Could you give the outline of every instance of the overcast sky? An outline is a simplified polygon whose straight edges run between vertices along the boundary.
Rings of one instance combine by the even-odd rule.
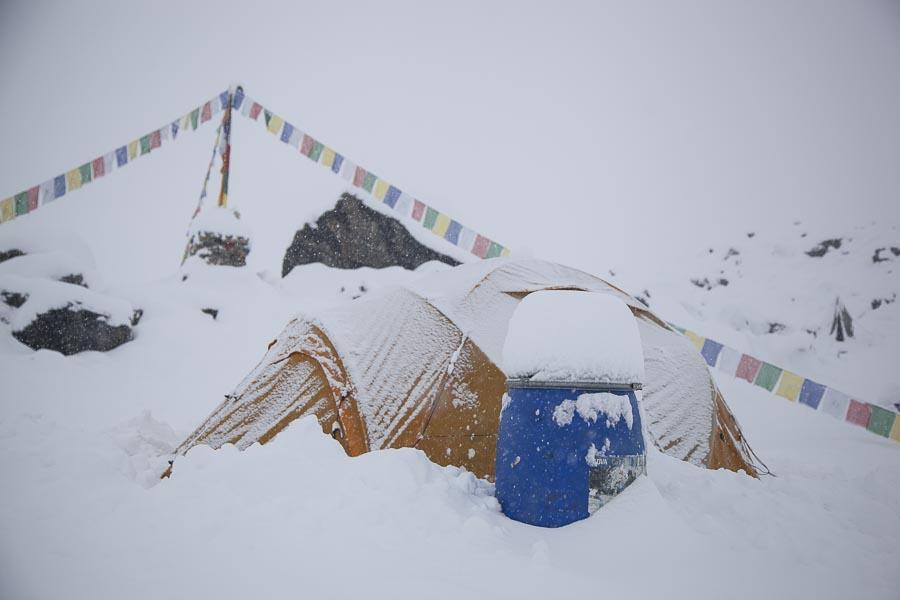
[[[629,254],[628,239],[638,234],[653,249],[688,234],[702,245],[705,231],[758,227],[767,220],[819,219],[839,227],[844,220],[900,220],[900,2],[827,0],[760,2],[380,2],[35,2],[4,0],[0,5],[0,71],[5,92],[0,99],[3,159],[0,163],[0,195],[5,197],[85,161],[171,119],[234,82],[317,137],[452,216],[508,244],[581,266],[584,252],[604,253],[614,260]]]

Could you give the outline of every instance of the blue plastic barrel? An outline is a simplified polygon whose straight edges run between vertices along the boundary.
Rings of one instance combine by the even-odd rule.
[[[505,514],[515,520],[542,527],[558,527],[586,518],[646,471],[646,458],[639,411],[634,391],[640,384],[606,384],[580,383],[562,389],[561,383],[537,383],[530,381],[508,381],[509,390],[501,416],[496,453],[496,496]]]

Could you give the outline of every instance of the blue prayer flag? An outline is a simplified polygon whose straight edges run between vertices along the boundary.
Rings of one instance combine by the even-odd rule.
[[[445,233],[444,238],[449,241],[455,245],[458,243],[459,234],[462,230],[462,225],[454,220],[451,221]]]
[[[810,380],[804,379],[798,400],[800,404],[804,404],[814,409],[817,409],[825,391],[825,386]]]
[[[722,349],[723,345],[710,339],[706,339],[701,350],[701,354],[706,360],[709,366],[714,367],[716,363],[718,356]]]
[[[401,191],[391,185],[388,189],[385,195],[384,199],[384,203],[388,205],[392,208],[394,208],[401,194]]]
[[[220,94],[219,99],[220,101],[220,105],[224,111],[228,106],[229,97],[229,93],[230,92],[226,91]]]
[[[54,178],[54,198],[58,198],[62,196],[66,193],[66,179],[64,173],[63,175],[59,175]]]
[[[180,121],[176,120],[171,123],[171,136],[172,140],[176,140],[179,129],[179,122]]]
[[[341,169],[342,164],[344,160],[343,156],[335,152],[334,160],[331,168],[334,173],[339,173]]]
[[[232,105],[234,109],[240,109],[243,101],[244,97],[243,89],[239,87],[236,91],[233,97],[232,101]]]
[[[121,167],[128,163],[128,154],[126,146],[122,146],[116,150],[116,154],[117,166]]]
[[[280,140],[284,143],[288,143],[290,141],[290,137],[294,129],[292,125],[288,122],[284,122]]]

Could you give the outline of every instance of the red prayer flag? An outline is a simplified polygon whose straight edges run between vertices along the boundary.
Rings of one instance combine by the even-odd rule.
[[[154,149],[161,147],[161,136],[159,130],[155,130],[150,134],[151,148]]]
[[[101,177],[105,175],[105,170],[103,157],[98,157],[92,161],[92,165],[93,177],[95,179]]]
[[[365,179],[366,175],[366,171],[361,167],[357,166],[355,172],[353,182],[353,186],[360,187],[363,183]]]
[[[414,204],[412,214],[412,218],[417,222],[422,220],[425,210],[425,204],[418,200],[414,200]]]
[[[736,377],[744,379],[752,384],[761,366],[761,361],[751,356],[744,354],[741,358],[736,373]]]
[[[473,245],[471,252],[475,255],[481,258],[485,258],[490,245],[490,240],[486,238],[479,234],[477,235],[475,243]]]
[[[301,154],[308,156],[313,146],[314,140],[308,135],[304,134],[302,139],[302,143],[300,149]]]
[[[847,422],[864,427],[868,427],[872,411],[872,407],[868,404],[851,399],[846,417]]]
[[[38,208],[39,190],[40,186],[35,186],[27,191],[27,197],[29,209],[29,212],[34,210]]]
[[[262,109],[262,106],[255,102],[253,102],[251,109],[249,113],[249,118],[256,121]]]
[[[208,102],[203,105],[200,118],[200,122],[203,123],[211,119],[211,104],[212,103]]]

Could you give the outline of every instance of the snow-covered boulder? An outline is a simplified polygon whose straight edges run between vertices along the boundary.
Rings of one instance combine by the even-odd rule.
[[[314,263],[321,263],[327,266],[342,269],[401,267],[412,270],[429,261],[439,261],[454,266],[460,262],[419,242],[400,221],[366,206],[361,200],[345,192],[332,209],[322,214],[314,224],[307,223],[296,234],[284,257],[281,276],[286,276],[295,266]]]
[[[200,257],[208,265],[242,267],[246,265],[246,259],[251,249],[249,232],[239,220],[239,213],[230,209],[215,207],[207,207],[199,213],[192,223],[189,233],[188,257]]]

